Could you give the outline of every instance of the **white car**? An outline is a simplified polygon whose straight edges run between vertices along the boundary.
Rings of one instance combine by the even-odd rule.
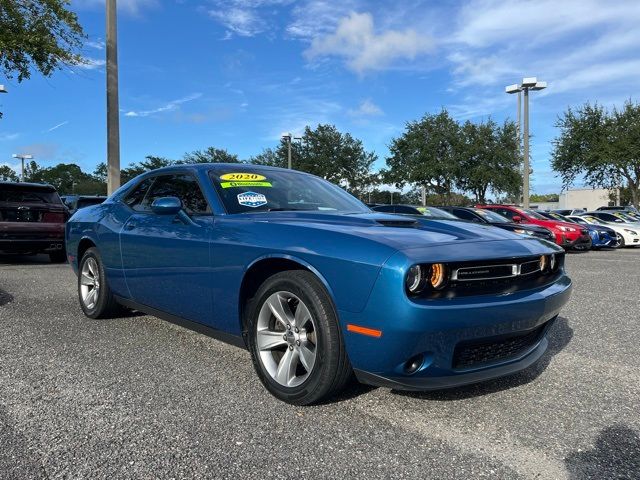
[[[602,218],[598,218],[590,214],[583,214],[579,216],[575,214],[567,217],[581,224],[602,225],[610,228],[614,230],[618,236],[619,244],[620,247],[629,246],[640,246],[640,225],[629,223],[602,220]]]

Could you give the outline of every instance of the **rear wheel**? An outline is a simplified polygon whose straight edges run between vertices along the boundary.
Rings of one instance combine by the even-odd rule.
[[[348,359],[331,299],[320,281],[311,272],[294,270],[276,274],[265,281],[251,301],[248,310],[248,343],[255,369],[264,386],[276,397],[286,402],[297,405],[308,405],[328,398],[342,389],[350,378],[352,370]]]
[[[100,255],[96,248],[89,248],[83,255],[79,265],[78,284],[78,294],[81,307],[84,313],[87,317],[96,319],[101,318],[109,318],[115,316],[122,311],[122,307],[117,303],[109,287]]]

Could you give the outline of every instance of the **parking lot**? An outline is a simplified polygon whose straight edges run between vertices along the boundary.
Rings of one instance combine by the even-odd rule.
[[[134,315],[104,322],[84,318],[76,298],[75,277],[68,265],[53,265],[44,257],[0,257],[0,478],[445,478],[640,479],[640,326],[640,249],[569,254],[566,264],[574,283],[574,295],[550,334],[550,349],[539,363],[518,375],[484,384],[434,393],[405,393],[354,385],[345,395],[325,405],[295,408],[278,401],[264,390],[254,373],[247,352],[149,316]]]

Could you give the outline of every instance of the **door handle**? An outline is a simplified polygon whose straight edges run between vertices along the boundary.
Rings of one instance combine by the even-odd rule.
[[[128,222],[124,227],[125,230],[133,230],[138,225],[134,222]]]

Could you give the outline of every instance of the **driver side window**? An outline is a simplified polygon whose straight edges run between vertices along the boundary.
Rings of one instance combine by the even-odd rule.
[[[155,180],[142,202],[148,211],[156,199],[164,197],[178,197],[181,201],[185,212],[189,215],[204,215],[211,214],[211,210],[196,179],[192,176],[187,174],[175,174],[155,177]]]

